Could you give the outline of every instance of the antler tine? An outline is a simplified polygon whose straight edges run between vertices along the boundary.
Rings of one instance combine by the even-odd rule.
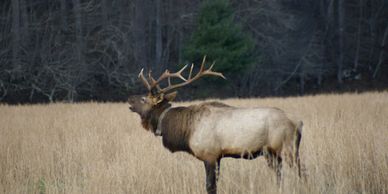
[[[155,87],[158,89],[159,92],[161,89],[159,85],[159,82],[161,81],[158,81],[160,78],[157,80],[155,80],[152,76],[152,71],[149,71],[148,75],[149,79],[151,82],[150,87],[151,85],[151,89]],[[166,70],[165,73],[169,71],[167,70]]]
[[[138,78],[140,78],[143,83],[148,90],[150,91],[151,90],[151,86],[150,85],[144,76],[143,72],[144,70],[144,68],[142,68],[138,76]]]
[[[206,54],[203,58],[200,68],[200,71],[198,72],[203,72],[204,71],[204,67],[206,60]]]
[[[213,75],[221,77],[226,80],[226,77],[221,73],[212,71],[212,69],[215,64],[215,62],[213,62],[209,69],[205,70],[204,73],[204,74],[209,75]]]
[[[187,65],[184,66],[184,67],[177,72],[173,74],[170,74],[173,78],[174,76],[179,78],[185,81],[187,81],[181,74],[187,67]]]
[[[171,77],[168,77],[168,86],[171,86]]]
[[[192,62],[190,69],[189,75],[188,79],[191,79],[192,73],[194,66],[194,64]]]
[[[149,71],[148,72],[148,78],[151,82],[151,86],[153,86],[156,81],[152,76],[152,70],[151,70]]]
[[[215,60],[208,69],[208,70],[212,70],[212,69],[215,64]]]
[[[169,86],[171,86],[171,82],[170,78],[172,77],[176,77],[182,79],[184,81],[188,81],[182,76],[182,72],[186,69],[187,65],[185,65],[185,66],[178,71],[179,72],[174,73],[170,73],[169,70],[165,70],[161,76],[156,80],[152,77],[152,71],[149,71],[148,73],[148,77],[151,82],[151,84],[149,84],[151,89],[156,87],[159,90],[157,91],[162,91],[164,90],[160,88],[159,83],[163,80],[167,78],[170,80],[168,80]]]
[[[199,72],[193,77],[191,78],[192,71],[193,69],[193,65],[191,66],[189,75],[188,79],[184,82],[177,84],[173,85],[169,84],[169,86],[160,90],[160,92],[166,92],[176,88],[184,86],[196,80],[205,75],[210,75],[222,77],[224,79],[226,79],[222,73],[212,71],[212,69],[215,63],[213,63],[210,67],[210,68],[205,70],[205,65],[206,55],[203,59]],[[180,74],[182,70],[177,72],[178,73]],[[172,77],[171,75],[170,77]]]
[[[156,83],[158,83],[164,79],[167,78],[172,77],[176,77],[182,79],[184,81],[188,81],[182,76],[182,72],[186,69],[187,65],[186,65],[177,72],[173,73],[170,73],[167,69],[158,79],[157,81],[156,79]]]
[[[187,64],[178,71],[174,73],[170,73],[167,69],[156,81],[153,77],[152,78],[151,71],[148,72],[148,77],[151,84],[148,83],[143,74],[143,68],[141,71],[139,75],[139,77],[150,92],[155,87],[157,88],[159,93],[164,93],[173,89],[184,86],[198,79],[203,76],[207,75],[211,75],[221,77],[224,79],[226,79],[222,73],[218,72],[212,71],[212,67],[213,68],[215,63],[213,62],[209,69],[205,69],[206,56],[204,56],[204,57],[201,64],[199,72],[193,77],[192,76],[194,65],[194,64],[191,65],[189,75],[187,79],[186,78],[182,76],[182,72],[187,68]],[[171,77],[175,77],[180,79],[184,81],[184,82],[176,84],[171,84]],[[159,85],[160,82],[167,78],[168,80],[168,86],[165,88],[161,88]]]

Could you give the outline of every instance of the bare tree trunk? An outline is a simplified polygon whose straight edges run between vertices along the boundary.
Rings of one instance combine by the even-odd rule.
[[[73,0],[74,7],[75,23],[75,31],[77,50],[78,50],[77,55],[78,55],[77,57],[80,64],[80,65],[84,65],[84,58],[82,53],[84,50],[83,32],[82,27],[82,22],[81,9],[80,0]]]
[[[0,81],[0,101],[1,101],[7,96],[8,90],[8,89],[5,85],[1,79]]]
[[[338,34],[338,43],[339,49],[338,47],[338,52],[337,69],[337,80],[339,84],[342,84],[343,82],[343,73],[344,53],[344,48],[343,50],[344,44],[344,19],[345,11],[344,0],[339,0],[338,3]]]
[[[171,54],[172,46],[171,46],[173,42],[177,37],[173,35],[176,31],[175,27],[176,29],[180,25],[179,22],[175,22],[180,20],[176,16],[176,15],[180,15],[170,11],[179,9],[179,7],[178,1],[176,4],[178,4],[178,5],[173,5],[173,1],[172,0],[168,0],[166,3],[165,8],[165,20],[170,22],[167,27],[165,33],[165,44],[163,48],[162,61],[162,62],[165,66],[164,67],[169,66],[166,64],[171,64],[170,60]],[[177,63],[173,63],[174,65]]]
[[[66,0],[60,0],[60,7],[61,17],[62,29],[66,29],[67,27],[67,17],[66,8],[67,10],[66,5]]]
[[[126,0],[120,0],[119,3],[121,8],[120,9],[120,13],[118,19],[118,28],[124,35],[126,31],[132,31],[133,27],[133,19],[130,17],[133,9],[131,9],[133,2],[134,1],[129,1],[129,6],[126,6]],[[120,54],[118,57],[118,62],[119,66],[121,66],[125,67],[129,70],[130,69],[136,69],[138,64],[132,64],[132,65],[128,63],[128,59],[133,57],[133,54],[135,49],[133,49],[133,45],[129,44],[128,38],[124,36],[123,37],[123,43],[121,53],[126,53],[124,54]],[[132,29],[128,30],[128,27]]]
[[[120,11],[119,19],[118,24],[118,28],[122,30],[125,26],[126,23],[133,23],[133,18],[130,17],[132,13],[133,8],[132,8],[134,3],[131,1],[130,0],[128,8],[125,4],[126,0],[121,0],[120,3],[121,6]]]
[[[135,63],[142,66],[147,66],[149,69],[149,60],[147,60],[147,38],[146,40],[147,32],[146,34],[147,30],[146,31],[147,25],[147,15],[148,11],[146,9],[146,1],[142,0],[135,0],[134,4],[135,10],[135,14],[133,26],[134,50]]]
[[[317,75],[317,84],[319,88],[321,88],[322,82],[322,70],[319,70],[318,74]]]
[[[70,99],[69,99],[71,102],[77,98],[76,93],[77,95],[76,87],[82,82],[81,80],[85,79],[86,73],[86,66],[83,51],[84,53],[84,43],[82,25],[82,20],[81,7],[80,0],[73,0],[73,9],[75,20],[75,29],[76,43],[75,43],[77,50],[76,54],[78,64],[76,64],[72,67],[74,72],[72,76],[76,76],[71,81],[72,84],[71,89]]]
[[[102,0],[101,3],[102,19],[103,26],[107,26],[108,24],[108,13],[107,4],[107,0]]]
[[[358,65],[360,55],[360,51],[361,33],[361,24],[363,13],[363,9],[362,4],[363,6],[363,1],[361,0],[359,0],[359,14],[360,14],[358,22],[357,35],[357,45],[355,54],[354,63],[354,67],[353,67],[355,71],[357,71],[359,64]]]
[[[27,11],[28,7],[27,2],[27,0],[20,0],[20,6],[21,22],[23,38],[23,40],[29,40],[29,31],[28,27],[29,23]]]
[[[384,53],[388,52],[387,51],[386,47],[385,49],[387,38],[388,40],[388,24],[385,29],[385,30],[380,46],[381,50],[379,55],[379,59],[373,74],[373,79],[376,79],[377,75],[384,60]]]
[[[12,0],[12,31],[11,29],[12,35],[12,63],[14,68],[18,70],[19,70],[21,64],[20,63],[19,55],[20,43],[20,9],[19,0]]]
[[[183,61],[183,56],[182,52],[183,48],[183,33],[184,33],[181,25],[179,23],[178,25],[178,47],[177,45],[178,53],[178,62],[180,65]]]
[[[162,37],[161,20],[160,22],[161,14],[161,0],[155,0],[156,7],[155,22],[155,69],[160,69],[162,68],[160,62],[161,64],[162,50]]]
[[[304,96],[302,95],[304,95],[305,87],[305,73],[303,69],[303,65],[302,67],[301,65],[300,70],[299,80],[300,84],[300,92],[299,90],[300,95]]]

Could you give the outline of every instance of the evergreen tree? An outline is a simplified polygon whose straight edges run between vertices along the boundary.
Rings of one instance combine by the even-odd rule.
[[[223,73],[227,75],[231,75],[235,73],[239,73],[248,68],[253,61],[253,57],[252,53],[254,44],[251,38],[246,34],[244,34],[239,24],[235,24],[233,11],[228,0],[205,0],[200,10],[197,29],[193,34],[190,41],[184,50],[185,59],[191,62],[197,62],[201,61],[202,57],[206,55],[208,60],[206,61],[216,61],[215,70]]]

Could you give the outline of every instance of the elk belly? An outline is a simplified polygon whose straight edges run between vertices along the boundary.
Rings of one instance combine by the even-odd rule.
[[[266,145],[268,137],[268,131],[266,127],[267,119],[267,111],[258,111],[255,109],[235,109],[225,110],[213,110],[211,114],[206,117],[201,119],[197,124],[190,140],[190,146],[194,154],[200,159],[217,158],[222,155],[229,154],[237,155],[256,152]]]
[[[253,109],[237,109],[230,115],[220,117],[220,119],[217,126],[215,127],[217,139],[219,140],[221,149],[223,153],[221,154],[233,154],[238,155],[248,153],[252,153],[256,152],[260,149],[267,144],[268,135],[266,115],[260,112],[259,113]]]

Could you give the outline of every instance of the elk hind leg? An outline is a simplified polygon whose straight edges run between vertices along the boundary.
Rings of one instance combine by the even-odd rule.
[[[220,167],[221,163],[221,159],[220,157],[217,161],[216,170],[216,185],[218,181],[220,176],[220,171],[221,165]]]
[[[275,172],[276,176],[276,181],[278,186],[280,186],[281,178],[282,162],[282,158],[277,154],[273,152],[269,151],[269,152],[265,154],[265,157],[267,161],[268,166]]]

